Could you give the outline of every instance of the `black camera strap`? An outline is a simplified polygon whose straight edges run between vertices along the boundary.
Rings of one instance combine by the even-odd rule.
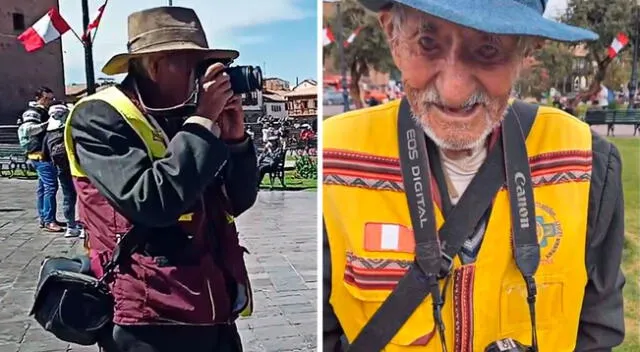
[[[506,180],[510,196],[511,212],[518,225],[513,227],[514,256],[527,284],[528,298],[532,315],[533,343],[536,347],[534,303],[535,299],[535,283],[532,279],[539,262],[539,254],[535,226],[535,209],[526,147],[524,142],[537,113],[537,107],[517,101],[512,105],[502,125],[502,139],[492,148],[484,162],[455,207],[451,208],[444,225],[437,231],[432,198],[429,163],[424,131],[412,119],[409,105],[405,97],[401,102],[398,118],[399,148],[404,187],[411,217],[415,240],[415,261],[407,273],[363,328],[347,350],[354,352],[382,351],[427,296],[432,295],[434,319],[442,345],[443,351],[447,352],[441,310],[443,303],[437,280],[447,277],[451,270],[453,259],[492,203],[495,196]]]

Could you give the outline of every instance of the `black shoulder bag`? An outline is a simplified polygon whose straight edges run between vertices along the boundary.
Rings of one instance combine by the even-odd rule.
[[[437,232],[431,191],[429,163],[424,132],[411,118],[409,105],[405,97],[401,102],[398,120],[400,158],[404,185],[415,238],[415,261],[406,274],[361,331],[347,350],[357,352],[382,351],[428,295],[432,295],[434,319],[444,352],[447,350],[441,313],[443,301],[437,281],[450,275],[453,259],[491,204],[496,194],[506,182],[509,195],[512,223],[513,256],[526,284],[532,325],[532,346],[529,350],[537,352],[537,342],[535,322],[535,304],[536,288],[534,276],[540,261],[539,246],[536,233],[533,191],[525,141],[537,113],[537,107],[517,101],[510,107],[502,125],[502,140],[493,147],[480,169],[469,185],[456,206],[451,209],[443,226]]]
[[[41,265],[33,306],[29,314],[34,316],[35,320],[47,331],[52,332],[58,339],[68,342],[83,345],[93,345],[98,341],[104,328],[109,328],[112,322],[114,303],[108,285],[113,280],[116,268],[130,258],[133,253],[143,241],[146,231],[134,225],[122,238],[114,250],[111,260],[104,266],[104,275],[99,279],[91,275],[89,259],[85,256],[72,259],[61,257],[54,257],[46,258]]]

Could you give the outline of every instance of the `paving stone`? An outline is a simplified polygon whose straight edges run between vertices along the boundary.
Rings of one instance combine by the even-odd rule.
[[[316,192],[261,192],[253,208],[238,218],[238,225],[241,244],[247,247],[250,252],[246,257],[247,268],[251,278],[255,301],[255,311],[252,317],[238,319],[237,323],[246,352],[287,351],[316,351],[317,307],[316,247]],[[0,178],[0,352],[88,352],[98,351],[95,346],[70,345],[60,341],[40,327],[32,318],[27,316],[32,303],[40,264],[46,256],[71,256],[82,251],[82,240],[64,238],[59,234],[42,233],[38,228],[34,199],[35,181]],[[60,205],[58,218],[63,219]]]

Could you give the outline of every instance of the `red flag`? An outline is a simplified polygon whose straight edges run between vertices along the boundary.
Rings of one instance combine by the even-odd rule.
[[[95,13],[93,21],[89,24],[84,33],[82,39],[86,41],[90,36],[92,34],[96,31],[100,23],[100,21],[103,15],[108,0],[105,0],[104,4],[98,8],[97,12]]]
[[[362,27],[357,27],[348,38],[344,43],[344,46],[347,47],[351,44],[352,44],[355,39],[359,33],[361,31]]]
[[[332,32],[330,28],[328,27],[327,27],[323,29],[323,46],[326,46],[330,44],[335,40]]]
[[[24,46],[27,52],[32,52],[42,48],[48,43],[60,38],[63,34],[70,30],[70,27],[60,14],[56,8],[53,8],[48,11],[46,15],[41,18],[17,38]]]
[[[609,57],[612,59],[615,58],[622,48],[623,48],[628,44],[629,40],[629,39],[625,34],[621,32],[614,39],[608,50]]]

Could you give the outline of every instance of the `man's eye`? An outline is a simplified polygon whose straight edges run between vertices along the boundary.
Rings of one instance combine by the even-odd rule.
[[[495,47],[491,45],[482,45],[477,51],[477,52],[481,57],[481,58],[485,60],[489,60],[493,59],[498,56],[499,52],[499,50]]]
[[[437,48],[437,44],[435,40],[433,38],[429,37],[422,37],[419,39],[419,43],[423,50],[428,51],[432,51],[436,49]]]

